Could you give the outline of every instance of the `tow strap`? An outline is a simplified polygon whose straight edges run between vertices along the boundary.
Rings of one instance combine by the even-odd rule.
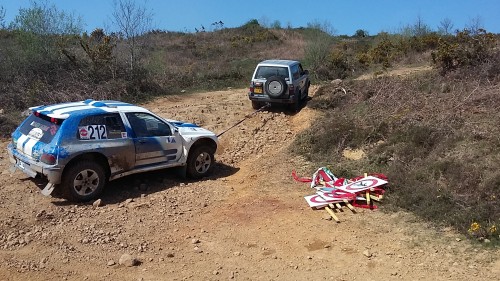
[[[217,137],[219,137],[221,136],[228,131],[233,128],[245,121],[247,119],[251,117],[257,113],[264,110],[265,109],[271,106],[271,104],[270,103],[266,103],[265,105],[251,113],[247,115],[241,120],[236,123],[230,127],[218,134]]]

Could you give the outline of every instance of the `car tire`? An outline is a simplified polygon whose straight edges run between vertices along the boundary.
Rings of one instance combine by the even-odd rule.
[[[203,145],[192,148],[189,153],[186,165],[187,165],[186,170],[187,176],[191,178],[198,179],[203,177],[209,174],[213,168],[214,164],[214,154],[213,149],[206,145]]]
[[[278,98],[283,95],[286,91],[287,90],[287,86],[286,82],[282,77],[278,76],[272,76],[267,79],[267,80],[265,84],[265,88],[268,95],[272,98]]]
[[[306,88],[305,87],[305,92],[303,100],[307,100],[309,97],[309,92],[310,82],[308,82]]]
[[[107,181],[107,180],[104,168],[99,164],[93,161],[86,160],[82,160],[68,167],[64,172],[63,179],[62,177],[61,192],[62,196],[69,201],[80,202],[90,201],[100,195]]]
[[[295,112],[299,112],[301,108],[302,102],[303,101],[301,95],[300,91],[299,93],[294,96],[294,101],[291,105],[291,109]]]
[[[256,110],[260,109],[262,107],[262,103],[257,101],[251,101],[252,103],[252,108]]]

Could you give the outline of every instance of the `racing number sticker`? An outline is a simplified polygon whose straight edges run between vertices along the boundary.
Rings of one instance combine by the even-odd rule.
[[[107,130],[105,125],[88,125],[86,126],[80,126],[78,127],[80,139],[86,140],[103,139],[107,139]]]

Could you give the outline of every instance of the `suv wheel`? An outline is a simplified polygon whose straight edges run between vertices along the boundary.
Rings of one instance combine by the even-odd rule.
[[[308,82],[305,90],[304,99],[305,101],[309,96],[309,92],[310,82]]]
[[[302,102],[302,95],[299,91],[294,97],[294,103],[291,104],[291,107],[294,112],[299,112],[301,108]]]
[[[260,109],[262,107],[262,103],[257,101],[253,101],[252,99],[252,108],[256,110]]]
[[[282,77],[278,76],[272,76],[267,79],[267,80],[265,84],[266,91],[268,95],[272,98],[277,98],[284,94],[286,92],[287,86],[286,82]]]
[[[83,160],[70,166],[66,172],[65,170],[62,182],[62,190],[61,190],[63,197],[70,201],[74,201],[79,202],[88,201],[97,197],[101,193],[106,181],[105,171],[102,166],[95,162],[87,160]]]
[[[202,145],[194,148],[190,151],[187,162],[187,175],[192,178],[201,178],[209,174],[213,167],[214,163],[214,156],[212,150],[209,146]]]

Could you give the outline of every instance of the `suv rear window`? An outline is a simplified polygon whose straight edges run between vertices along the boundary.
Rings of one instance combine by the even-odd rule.
[[[38,117],[33,114],[31,114],[22,125],[20,128],[20,132],[25,135],[29,135],[32,130],[36,128],[40,129],[42,131],[42,135],[36,138],[40,137],[39,140],[40,141],[47,144],[51,142],[54,136],[60,128],[60,124],[63,121],[58,119],[58,124],[53,123],[48,120],[44,120],[48,118],[48,117],[41,115]],[[45,117],[43,119],[40,117]]]
[[[255,75],[256,80],[257,79],[267,79],[272,76],[279,76],[283,78],[289,78],[288,68],[286,67],[266,66],[259,66]]]

